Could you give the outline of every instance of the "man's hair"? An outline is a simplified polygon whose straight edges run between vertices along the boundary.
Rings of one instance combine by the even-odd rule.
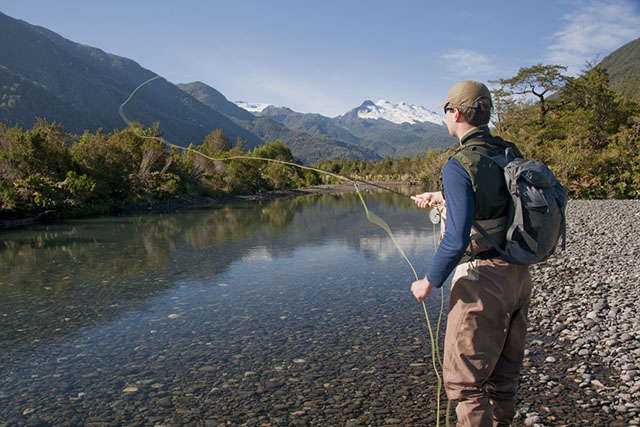
[[[491,112],[491,99],[484,97],[477,100],[474,107],[469,107],[465,106],[461,107],[457,107],[464,119],[470,124],[474,126],[479,126],[488,124],[490,120]]]

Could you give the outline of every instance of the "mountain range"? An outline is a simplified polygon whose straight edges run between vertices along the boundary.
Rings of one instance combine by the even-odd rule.
[[[296,158],[306,163],[335,158],[355,158],[377,160],[387,156],[394,157],[407,156],[448,147],[455,143],[443,125],[442,116],[423,107],[404,103],[394,104],[386,100],[365,101],[359,106],[337,117],[327,117],[319,114],[298,112],[286,107],[230,101],[219,91],[201,82],[174,84],[161,78],[142,88],[125,107],[127,117],[148,127],[157,121],[166,139],[178,145],[201,144],[205,136],[213,130],[220,128],[231,141],[243,140],[249,150],[267,141],[279,139],[288,145]],[[118,112],[120,105],[138,85],[156,74],[130,59],[107,53],[98,48],[75,43],[45,28],[33,25],[0,13],[0,123],[30,128],[39,117],[60,123],[70,132],[96,131],[101,128],[108,131],[126,126]],[[640,97],[637,83],[640,72],[640,38],[624,46],[604,59],[602,63],[609,70],[612,86],[636,100]]]
[[[456,142],[449,136],[441,116],[424,108],[403,103],[395,105],[383,100],[374,103],[368,100],[358,107],[340,116],[332,118],[313,113],[300,113],[286,107],[278,107],[266,104],[253,104],[240,101],[236,103],[231,102],[220,92],[201,82],[193,82],[177,86],[204,104],[227,115],[239,125],[266,140],[280,139],[290,147],[294,155],[306,161],[312,162],[331,157],[336,158],[352,157],[374,160],[387,156],[393,157],[410,156],[419,153],[424,153],[430,149],[437,150],[445,148]],[[326,156],[331,151],[333,156]]]
[[[100,49],[72,42],[45,28],[32,25],[0,13],[0,122],[31,128],[37,116],[61,123],[68,131],[80,133],[86,129],[93,130],[100,128],[107,130],[126,127],[118,113],[120,104],[139,84],[155,75],[132,60],[104,52]],[[251,147],[263,143],[259,138],[237,125],[226,116],[205,106],[165,79],[158,79],[137,93],[127,106],[126,113],[129,118],[149,126],[155,122],[159,122],[166,138],[175,141],[201,143],[204,137],[214,129],[221,128],[230,139],[243,138]]]
[[[368,118],[348,113],[335,119],[316,114],[297,113],[289,109],[270,106],[255,114],[237,106],[216,89],[199,82],[176,85],[164,79],[158,79],[141,89],[126,106],[127,117],[148,127],[158,121],[165,138],[179,145],[200,144],[208,133],[220,128],[231,141],[242,139],[249,149],[271,140],[280,139],[289,146],[295,157],[305,162],[313,162],[329,158],[358,158],[374,160],[387,156],[411,155],[431,148],[438,149],[452,142],[441,125],[434,123],[427,125],[414,120],[401,124],[386,120],[384,115]],[[0,122],[29,129],[39,117],[58,122],[71,132],[95,131],[100,128],[108,131],[127,126],[118,114],[119,106],[139,84],[156,75],[153,71],[143,68],[133,60],[104,52],[100,49],[73,42],[45,28],[33,25],[0,13]],[[366,109],[371,103],[366,101],[359,109]]]

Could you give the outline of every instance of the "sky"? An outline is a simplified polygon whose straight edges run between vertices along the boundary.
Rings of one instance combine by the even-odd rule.
[[[107,52],[129,58],[174,83],[201,81],[222,92],[228,99],[287,106],[297,111],[318,113],[333,117],[358,106],[365,100],[385,99],[394,103],[405,102],[434,110],[455,82],[468,79],[487,81],[514,76],[520,68],[542,63],[566,65],[573,76],[583,70],[587,61],[596,62],[626,43],[640,37],[640,0],[470,1],[429,1],[323,0],[319,1],[209,0],[156,1],[140,0],[80,1],[0,0],[0,12],[35,25],[43,26],[75,42],[97,47]]]

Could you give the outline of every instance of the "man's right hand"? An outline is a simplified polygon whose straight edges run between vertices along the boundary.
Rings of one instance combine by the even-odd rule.
[[[438,191],[439,192],[427,192],[410,197],[415,202],[417,206],[421,208],[425,208],[433,206],[445,202],[443,197],[442,192]]]
[[[413,282],[411,286],[411,291],[417,300],[420,302],[424,301],[426,297],[430,294],[434,287],[429,281],[427,277]]]

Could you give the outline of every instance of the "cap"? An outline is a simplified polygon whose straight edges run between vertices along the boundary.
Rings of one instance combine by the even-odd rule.
[[[462,107],[474,107],[479,98],[486,97],[491,101],[491,95],[489,89],[481,82],[469,80],[456,83],[455,85],[451,87],[445,100],[437,106],[441,107],[449,103],[455,106]]]

